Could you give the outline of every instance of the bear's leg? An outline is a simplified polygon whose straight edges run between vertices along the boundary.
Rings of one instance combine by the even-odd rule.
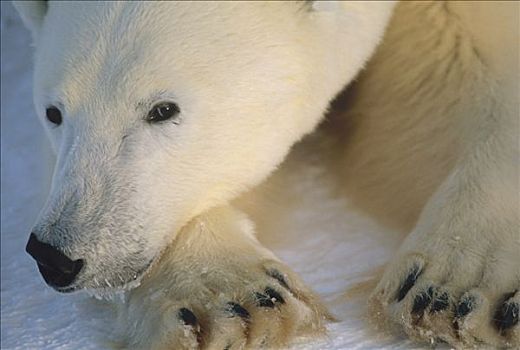
[[[295,336],[316,334],[324,331],[324,323],[331,318],[318,299],[291,270],[258,242],[254,236],[252,224],[244,214],[230,207],[225,207],[212,210],[192,221],[179,235],[163,255],[159,262],[138,288],[131,291],[119,311],[119,322],[126,337],[126,347],[161,349],[190,349],[194,348],[227,349],[257,348],[261,347],[276,348],[285,344]]]
[[[371,298],[372,316],[377,319],[385,319],[400,327],[413,338],[434,342],[440,339],[461,348],[482,343],[503,347],[520,347],[519,311],[520,285],[520,200],[518,156],[518,116],[505,114],[489,116],[488,124],[478,124],[473,138],[475,142],[426,206],[414,230],[404,242],[393,263],[389,266]]]

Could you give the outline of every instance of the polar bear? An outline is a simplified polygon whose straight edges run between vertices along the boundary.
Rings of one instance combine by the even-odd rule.
[[[322,333],[332,316],[300,278],[257,240],[257,236],[278,230],[273,219],[291,208],[269,208],[267,197],[311,159],[327,166],[340,192],[383,224],[410,232],[373,292],[368,309],[377,320],[400,329],[417,341],[445,341],[458,348],[482,343],[507,347],[519,346],[520,256],[518,61],[518,3],[395,2],[87,2],[22,1],[14,3],[35,41],[34,103],[58,156],[50,194],[26,245],[46,282],[61,293],[85,289],[105,296],[124,291],[115,326],[121,337],[118,346],[128,348],[210,349],[273,348],[286,346],[295,336]],[[346,88],[364,66],[354,85]]]

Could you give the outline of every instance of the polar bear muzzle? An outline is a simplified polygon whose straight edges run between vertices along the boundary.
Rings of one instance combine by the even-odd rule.
[[[56,248],[49,244],[39,241],[34,233],[31,233],[30,238],[26,246],[26,252],[32,256],[36,260],[40,273],[47,284],[55,288],[60,288],[60,291],[67,291],[61,289],[70,285],[75,281],[77,276],[84,266],[84,260],[82,259],[72,260]]]

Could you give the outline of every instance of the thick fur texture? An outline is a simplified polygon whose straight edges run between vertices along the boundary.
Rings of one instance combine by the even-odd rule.
[[[119,347],[233,349],[283,346],[296,336],[320,333],[330,316],[315,296],[294,273],[256,240],[255,235],[284,235],[275,218],[298,207],[294,200],[282,206],[270,206],[273,197],[284,198],[283,186],[300,167],[315,161],[327,168],[340,193],[387,226],[410,233],[371,296],[368,309],[381,330],[394,326],[420,342],[445,341],[458,348],[485,344],[502,347],[520,346],[518,319],[520,281],[519,90],[518,44],[519,4],[511,2],[402,2],[396,7],[381,44],[366,65],[381,38],[393,8],[393,3],[353,2],[178,3],[93,3],[17,5],[25,22],[34,34],[36,50],[35,105],[43,121],[47,105],[60,106],[65,120],[58,128],[47,125],[58,155],[53,189],[35,230],[40,239],[54,245],[74,259],[85,258],[87,266],[70,290],[86,288],[104,294],[131,287],[134,279],[141,283],[117,303]],[[141,118],[152,105],[165,100],[177,102],[181,110],[179,124],[147,125]],[[327,106],[367,64],[355,83],[337,97],[327,114]],[[326,122],[289,152],[291,146],[315,129],[326,114]]]
[[[459,3],[443,3],[404,5],[398,7],[384,43],[361,82],[361,90],[377,83],[381,89],[377,95],[394,101],[383,105],[377,102],[369,107],[363,97],[353,102],[351,113],[358,113],[373,118],[389,115],[406,115],[409,119],[387,122],[387,131],[396,132],[394,141],[380,136],[381,141],[388,140],[387,150],[376,151],[360,163],[358,154],[346,153],[352,167],[347,169],[348,178],[361,178],[366,190],[366,181],[375,180],[365,162],[393,154],[382,161],[387,186],[393,187],[387,194],[406,203],[399,208],[413,204],[422,209],[421,195],[429,195],[417,222],[377,288],[371,303],[377,307],[376,315],[384,315],[401,326],[410,336],[420,339],[441,339],[461,347],[477,345],[482,341],[495,346],[518,346],[520,341],[518,326],[518,306],[515,301],[520,288],[519,107],[519,45],[518,38],[519,10],[518,3],[489,3],[466,5]],[[390,70],[401,80],[392,86],[388,79],[382,84],[376,74]],[[373,210],[382,210],[381,204],[391,206],[390,197],[381,196]],[[511,324],[503,326],[504,311],[511,319]],[[410,52],[403,45],[405,40],[414,49]],[[370,142],[371,136],[366,135],[361,142]],[[414,67],[407,72],[405,66]]]
[[[291,146],[316,127],[333,96],[351,80],[375,49],[391,12],[392,3],[375,4],[339,3],[313,9],[310,3],[228,2],[51,2],[42,19],[32,25],[36,47],[34,97],[37,112],[46,126],[57,154],[57,163],[50,196],[33,231],[39,240],[57,247],[72,259],[83,259],[87,262],[77,281],[61,291],[91,288],[109,293],[115,287],[124,287],[143,274],[189,220],[214,206],[221,205],[262,181],[286,156]],[[166,101],[176,103],[181,111],[175,120],[160,124],[147,124],[144,119],[153,106]],[[48,106],[58,107],[63,115],[63,125],[57,127],[44,118]],[[23,3],[17,3],[26,21],[40,13]],[[346,23],[336,31],[338,22]]]

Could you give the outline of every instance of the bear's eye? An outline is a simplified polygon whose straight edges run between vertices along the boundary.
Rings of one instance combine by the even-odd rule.
[[[61,113],[59,109],[53,106],[50,107],[46,109],[46,116],[49,121],[56,125],[60,125],[62,122],[62,117]]]
[[[180,111],[179,107],[174,103],[168,102],[164,102],[156,105],[150,110],[147,116],[146,120],[151,123],[164,121],[169,119],[176,118]]]

